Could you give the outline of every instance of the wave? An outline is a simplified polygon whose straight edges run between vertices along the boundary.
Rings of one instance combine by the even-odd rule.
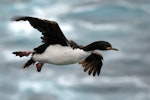
[[[122,86],[122,84],[130,86],[131,85],[132,85],[138,88],[149,88],[149,84],[144,82],[139,78],[135,76],[120,76],[114,77],[108,76],[110,77],[106,76],[101,76],[101,77],[99,80],[98,78],[94,79],[93,77],[81,77],[80,79],[72,75],[70,76],[65,76],[59,77],[57,81],[58,81],[59,84],[65,87],[78,87],[83,85],[88,87],[87,88],[90,86],[92,87],[107,86]],[[66,80],[68,83],[69,84],[65,84]],[[95,84],[95,80],[97,81]]]
[[[81,23],[79,25],[84,28],[94,31],[109,31],[122,29],[127,27],[124,26],[126,25],[120,24],[113,23],[115,24],[108,23],[102,24],[96,24],[89,22],[82,21],[78,22]]]

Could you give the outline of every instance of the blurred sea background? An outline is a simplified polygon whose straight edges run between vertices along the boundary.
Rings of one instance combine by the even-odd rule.
[[[0,71],[0,99],[3,100],[150,100],[150,0],[0,0]],[[77,64],[62,66],[58,66],[49,64],[45,64],[41,72],[40,73],[36,72],[35,66],[32,66],[27,69],[22,69],[22,65],[30,58],[23,58],[15,57],[12,53],[13,51],[22,50],[31,50],[41,44],[40,39],[41,33],[31,27],[28,22],[10,22],[11,18],[19,15],[32,16],[57,21],[59,24],[66,37],[75,41],[79,44],[86,45],[94,41],[101,40],[109,41],[113,46],[119,49],[119,52],[112,51],[102,52],[104,51],[99,51],[104,57],[103,66],[99,77],[88,76],[88,73],[84,73],[81,65]]]

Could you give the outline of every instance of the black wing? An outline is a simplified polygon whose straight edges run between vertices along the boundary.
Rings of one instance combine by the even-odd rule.
[[[78,64],[82,64],[83,68],[84,66],[84,70],[86,73],[87,69],[90,76],[93,72],[93,76],[95,76],[97,72],[98,77],[100,74],[101,68],[103,64],[102,61],[103,59],[102,55],[96,52],[94,52],[83,61]]]
[[[30,24],[35,28],[41,32],[42,32],[42,33],[44,36],[40,38],[44,41],[41,41],[47,44],[61,44],[62,46],[66,46],[68,45],[68,41],[64,35],[63,34],[59,26],[55,21],[51,21],[43,19],[36,18],[32,17],[24,16],[20,16],[22,17],[15,17],[11,20],[16,21],[21,21],[21,20],[25,21],[29,21]]]

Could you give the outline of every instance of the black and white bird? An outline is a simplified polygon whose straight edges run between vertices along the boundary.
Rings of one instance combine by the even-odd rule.
[[[89,75],[93,74],[93,76],[98,75],[99,77],[101,69],[103,62],[102,64],[103,56],[94,50],[119,50],[117,49],[112,47],[110,43],[105,41],[97,41],[90,44],[86,46],[79,45],[73,41],[72,40],[68,40],[64,35],[56,21],[51,21],[43,19],[25,16],[18,16],[20,17],[16,17],[12,18],[12,21],[28,21],[33,27],[41,32],[43,36],[41,37],[43,44],[33,49],[35,50],[31,51],[22,51],[12,52],[17,56],[21,56],[19,57],[28,56],[31,54],[31,58],[23,65],[23,68],[26,68],[30,66],[31,65],[36,63],[37,71],[40,72],[42,67],[44,63],[48,63],[58,65],[65,65],[77,63],[82,64],[84,71],[88,71]]]

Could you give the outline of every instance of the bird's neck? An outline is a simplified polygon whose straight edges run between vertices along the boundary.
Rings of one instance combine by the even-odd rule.
[[[98,49],[98,43],[96,42],[94,42],[88,45],[83,48],[84,51],[93,51]]]

